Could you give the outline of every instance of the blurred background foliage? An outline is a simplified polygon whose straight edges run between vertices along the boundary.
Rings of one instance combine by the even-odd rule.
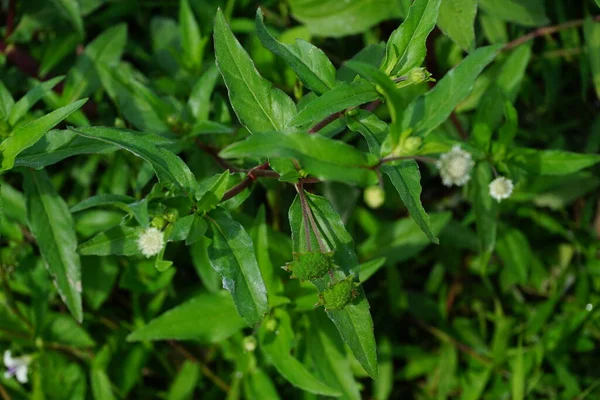
[[[380,378],[373,382],[346,352],[337,336],[311,336],[311,326],[331,323],[312,311],[314,293],[296,282],[289,282],[297,307],[293,320],[295,356],[309,366],[325,354],[332,358],[332,371],[315,371],[325,381],[348,356],[353,363],[345,397],[377,399],[569,399],[600,398],[600,319],[596,311],[600,304],[600,169],[596,167],[575,174],[524,179],[510,200],[502,203],[497,245],[486,271],[480,270],[473,212],[460,191],[443,187],[433,169],[422,168],[423,203],[440,238],[440,246],[432,245],[410,218],[399,198],[389,195],[380,209],[370,209],[357,188],[337,183],[315,184],[314,191],[325,196],[340,214],[356,241],[359,260],[367,265],[364,287],[371,306],[379,352]],[[15,100],[39,83],[63,74],[66,78],[44,93],[39,104],[23,118],[27,121],[86,96],[91,100],[67,119],[67,124],[116,126],[176,137],[192,128],[203,135],[201,143],[194,136],[178,143],[181,155],[199,179],[224,171],[214,157],[215,150],[245,135],[229,105],[226,90],[214,66],[211,31],[218,6],[265,78],[298,99],[302,92],[298,79],[284,62],[262,46],[255,32],[254,14],[260,5],[273,35],[286,44],[300,37],[320,47],[338,68],[360,51],[366,61],[382,50],[380,45],[406,16],[410,0],[336,0],[240,1],[188,0],[202,36],[191,48],[181,33],[183,22],[178,0],[11,0],[3,2],[0,77]],[[161,313],[201,293],[218,293],[221,281],[194,246],[170,245],[165,256],[177,266],[160,273],[150,261],[121,257],[82,257],[84,322],[76,323],[59,300],[26,229],[25,208],[19,174],[3,175],[4,218],[1,223],[2,303],[0,310],[0,345],[38,354],[28,387],[0,376],[0,396],[6,399],[216,398],[317,398],[290,386],[253,347],[253,331],[240,324],[232,306],[213,297],[184,315],[201,325],[217,324],[223,328],[190,341],[128,342],[127,335]],[[473,92],[460,104],[452,118],[431,134],[457,138],[470,135],[487,93],[500,90],[513,102],[519,116],[516,142],[522,146],[597,154],[600,149],[600,30],[598,5],[595,1],[527,0],[443,1],[437,27],[428,38],[426,68],[438,79],[476,47],[486,44],[511,44],[477,80]],[[104,154],[74,157],[46,168],[60,194],[71,207],[94,194],[122,194],[138,198],[147,191],[153,171],[131,154],[106,148]],[[269,180],[260,180],[235,217],[250,228],[257,213],[268,222],[269,255],[274,266],[284,265],[291,253],[287,213],[295,192]],[[79,242],[120,223],[124,212],[112,209],[91,209],[73,213]],[[191,93],[209,87],[203,98],[211,108],[190,105],[191,115],[183,109]],[[423,84],[402,92],[408,102],[428,89]],[[33,164],[44,142],[24,153]],[[340,137],[367,147],[347,131]],[[9,303],[21,311],[20,318],[10,311]],[[561,26],[546,33],[540,26]],[[386,193],[395,191],[386,181]]]

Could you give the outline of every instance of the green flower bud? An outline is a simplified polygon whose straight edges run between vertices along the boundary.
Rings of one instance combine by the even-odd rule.
[[[416,151],[421,147],[422,143],[422,138],[418,137],[407,137],[405,141],[403,147],[403,152],[407,153],[408,154],[414,153]]]
[[[351,301],[357,297],[359,293],[356,289],[358,285],[353,281],[353,277],[349,275],[349,277],[332,285],[331,285],[320,294],[320,300],[318,305],[324,305],[326,311],[343,310]]]
[[[385,200],[385,192],[379,185],[375,185],[366,188],[364,192],[363,197],[365,202],[370,208],[375,209],[380,207],[384,204]]]
[[[247,336],[243,338],[243,347],[245,351],[252,352],[256,350],[257,344],[255,337],[251,336]]]
[[[423,82],[427,81],[430,75],[425,69],[426,68],[413,68],[413,69],[409,71],[407,75],[408,79],[407,82],[414,84],[422,83]]]
[[[304,253],[298,253],[294,254],[294,260],[285,267],[285,269],[292,272],[291,277],[300,279],[302,281],[319,279],[327,273],[333,268],[333,262],[332,260],[333,252],[329,253],[315,252],[308,252]]]

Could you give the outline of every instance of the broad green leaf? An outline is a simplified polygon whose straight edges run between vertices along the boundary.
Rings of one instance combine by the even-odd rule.
[[[427,51],[426,46],[426,40],[428,35],[435,27],[441,0],[415,0],[410,9],[406,20],[391,35],[386,46],[386,56],[380,68],[389,76],[402,76],[413,68],[418,67],[423,63]]]
[[[224,158],[259,157],[287,157],[297,159],[306,172],[320,179],[347,182],[353,182],[364,186],[375,184],[377,180],[377,174],[370,167],[376,164],[375,158],[359,151],[355,148],[342,142],[326,138],[320,135],[312,135],[302,132],[289,133],[275,132],[265,132],[252,135],[245,140],[231,145],[221,151],[220,156]]]
[[[210,113],[210,99],[213,92],[219,76],[219,71],[215,65],[211,65],[198,80],[192,89],[190,96],[187,103],[190,110],[196,121],[207,121]],[[192,131],[193,132],[199,128],[195,127]]]
[[[201,67],[204,50],[206,43],[206,39],[202,38],[200,30],[192,9],[189,4],[188,0],[181,0],[179,7],[179,18],[181,42],[184,55],[192,68],[196,69]]]
[[[78,155],[87,154],[103,154],[118,150],[117,146],[112,145],[95,140],[83,137],[69,130],[51,130],[36,143],[18,155],[15,161],[15,166],[22,166],[36,169],[40,169],[59,162],[67,158]]]
[[[345,1],[333,0],[289,0],[293,17],[307,26],[308,30],[314,35],[321,36],[338,37],[355,34],[362,33],[383,20],[401,17],[402,13],[400,2],[385,0],[349,0]]]
[[[496,245],[496,251],[504,265],[504,270],[510,277],[510,281],[519,284],[526,284],[532,260],[532,253],[527,238],[522,232],[517,229],[512,228],[502,233],[498,239]]]
[[[546,15],[545,10],[544,0],[480,0],[479,7],[489,14],[502,20],[516,23],[525,26],[539,26],[548,24],[550,22]]]
[[[211,121],[205,121],[201,120],[194,124],[189,134],[186,135],[189,137],[193,137],[201,135],[210,134],[230,134],[234,132],[232,128],[226,125]],[[205,103],[209,105],[209,102]]]
[[[375,380],[377,376],[377,360],[376,347],[368,301],[361,287],[358,287],[359,296],[342,310],[332,311],[327,311],[328,317],[333,321],[341,336],[363,368]],[[341,268],[334,273],[335,279],[341,279],[352,274],[359,264],[355,253],[353,238],[347,231],[340,217],[325,198],[307,193],[307,203],[313,214],[317,226],[323,238],[327,251],[335,251],[334,262]],[[308,251],[308,246],[304,233],[304,222],[299,198],[297,196],[289,210],[289,219],[292,232],[293,250],[297,252]],[[319,291],[323,291],[328,285],[323,280],[313,282]],[[319,248],[313,232],[310,236],[311,248]]]
[[[344,399],[361,399],[359,389],[352,373],[349,359],[347,356],[344,344],[331,321],[327,317],[325,313],[321,310],[317,310],[309,314],[311,325],[310,333],[307,337],[307,347],[308,353],[313,360],[317,376],[321,378],[324,382],[340,391]]]
[[[47,131],[51,129],[72,113],[81,107],[88,99],[84,99],[56,110],[40,118],[26,124],[20,126],[12,132],[10,136],[0,144],[0,152],[3,158],[0,172],[3,172],[12,168],[15,162],[15,158],[24,150],[35,144]]]
[[[591,69],[592,76],[592,80],[598,98],[600,98],[600,51],[597,50],[600,49],[600,23],[593,21],[589,16],[585,19],[584,26],[584,34],[588,58]]]
[[[437,23],[441,30],[464,50],[468,52],[472,51],[475,46],[475,35],[474,24],[477,11],[478,0],[446,0],[441,3],[439,10],[439,15]]]
[[[258,367],[245,376],[244,383],[244,394],[248,400],[260,400],[264,399],[281,400],[270,377],[261,369]]]
[[[127,341],[166,340],[172,339],[179,340],[196,340],[206,343],[214,343],[224,340],[245,326],[244,320],[239,317],[230,296],[222,291],[217,293],[203,293],[167,311],[133,332],[127,337]]]
[[[439,241],[433,232],[429,217],[423,207],[420,198],[422,189],[420,182],[420,174],[418,164],[413,160],[406,160],[397,165],[383,165],[381,169],[390,179],[415,222],[433,243],[438,243]],[[363,135],[367,141],[372,154],[379,154],[381,146],[381,138],[385,136],[386,129],[386,125],[374,115],[367,111],[361,110],[357,116],[348,117],[348,127],[352,130],[357,131]]]
[[[51,1],[62,16],[66,18],[72,25],[81,36],[83,36],[85,31],[84,30],[83,20],[80,11],[80,6],[78,0],[51,0]]]
[[[273,87],[271,83],[260,76],[252,60],[233,34],[226,22],[223,13],[219,10],[215,18],[214,33],[214,43],[217,65],[222,75],[228,90],[231,104],[242,125],[246,127],[252,133],[264,131],[280,131],[284,129],[296,113],[296,106],[290,97],[279,89]]]
[[[385,55],[385,46],[382,42],[377,44],[372,44],[364,48],[352,57],[350,61],[356,61],[368,63],[376,67],[380,65]],[[356,76],[356,72],[349,68],[345,63],[337,70],[337,79],[341,81],[352,82]]]
[[[15,103],[13,98],[11,94],[6,87],[0,79],[0,113],[1,119],[8,119],[11,111]]]
[[[217,292],[222,289],[221,279],[219,275],[212,267],[208,254],[208,248],[210,244],[210,240],[203,236],[189,247],[193,264],[197,274],[205,287],[210,292]]]
[[[402,129],[413,128],[415,135],[425,135],[445,121],[455,108],[472,90],[476,78],[487,65],[494,59],[501,47],[500,45],[480,47],[474,51],[459,64],[451,70],[437,83],[435,87],[424,95],[419,97],[408,106],[403,116]]]
[[[316,394],[336,397],[341,394],[338,390],[320,380],[310,373],[301,362],[290,354],[292,350],[291,346],[294,339],[294,333],[292,329],[291,320],[288,314],[282,308],[276,308],[274,315],[277,323],[276,330],[269,330],[266,323],[262,324],[259,331],[260,347],[270,361],[284,378],[293,385],[305,391]],[[274,318],[270,318],[267,322],[274,321]]]
[[[81,279],[81,266],[79,256],[76,251],[77,241],[72,217],[65,202],[56,192],[46,172],[29,170],[25,172],[24,183],[27,205],[27,217],[30,229],[36,240],[48,271],[60,296],[77,321],[81,322],[83,318],[81,299],[82,284]]]
[[[594,154],[583,154],[557,150],[541,150],[525,148],[514,148],[509,153],[507,162],[520,167],[530,173],[542,175],[568,175],[589,167],[600,162],[600,155]]]
[[[306,105],[290,122],[289,126],[304,126],[318,122],[332,114],[376,100],[379,96],[374,85],[365,81],[358,81],[349,83],[343,82]]]
[[[486,259],[490,256],[495,247],[497,226],[498,203],[489,195],[489,185],[492,180],[492,173],[490,165],[485,162],[480,162],[475,168],[473,172],[473,177],[469,185],[476,223],[478,236],[480,243],[480,250],[484,259],[483,264],[487,263]]]
[[[242,226],[232,218],[228,211],[218,208],[209,213],[208,219],[213,235],[211,244],[208,249],[208,253],[211,264],[216,271],[222,276],[224,288],[230,292],[237,310],[248,325],[253,325],[261,320],[268,309],[267,293],[256,258],[251,238]]]
[[[127,210],[129,204],[135,202],[135,199],[132,197],[124,195],[112,194],[101,194],[94,196],[90,197],[71,207],[70,212],[74,213],[85,210],[90,208],[108,206],[115,206],[122,209]]]
[[[141,254],[136,242],[142,231],[141,227],[117,226],[98,234],[89,240],[79,245],[78,252],[82,255],[92,255],[101,256],[116,255],[131,256]]]
[[[49,91],[61,81],[65,78],[60,76],[39,84],[34,88],[26,93],[11,109],[8,119],[9,124],[13,126],[26,114],[29,109]]]
[[[228,170],[219,175],[216,175],[201,182],[199,184],[195,195],[198,201],[196,207],[197,212],[200,213],[211,210],[219,204],[229,186],[229,182],[230,174]]]
[[[303,40],[297,38],[295,44],[284,44],[276,40],[268,31],[264,23],[263,13],[259,7],[256,13],[256,28],[258,36],[264,46],[271,51],[285,60],[296,73],[304,85],[309,89],[318,94],[322,94],[335,87],[336,69],[322,50]]]
[[[95,400],[111,400],[116,399],[111,387],[111,383],[109,378],[106,372],[101,369],[96,367],[92,367],[90,371],[90,378],[93,396]]]
[[[95,342],[82,326],[67,314],[51,313],[48,318],[49,320],[41,333],[41,336],[45,341],[50,342],[59,343],[77,348],[91,347],[95,345]]]
[[[100,81],[98,75],[98,68],[115,66],[121,58],[127,39],[127,26],[123,23],[107,29],[86,46],[84,53],[78,58],[74,68],[68,74],[66,80],[62,98],[64,102],[71,102],[83,97],[90,95],[100,87]]]
[[[166,399],[169,400],[188,400],[193,398],[193,394],[200,377],[200,366],[195,362],[185,360],[170,387]]]
[[[197,184],[194,176],[187,165],[175,154],[165,149],[158,146],[135,132],[105,127],[87,127],[85,128],[70,128],[71,130],[84,137],[95,139],[118,146],[123,149],[128,151],[150,163],[159,179],[164,182],[172,183],[185,192],[189,193],[193,193]]]

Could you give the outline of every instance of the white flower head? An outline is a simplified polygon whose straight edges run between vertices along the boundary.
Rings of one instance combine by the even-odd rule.
[[[27,356],[13,358],[10,350],[5,350],[3,358],[4,364],[7,369],[4,373],[4,378],[9,379],[16,375],[17,381],[23,384],[28,382],[28,366],[31,361],[31,357]]]
[[[498,177],[492,181],[489,186],[490,195],[499,202],[503,199],[509,198],[512,193],[514,186],[511,180],[504,177]]]
[[[445,186],[450,186],[454,185],[461,186],[465,185],[470,179],[471,175],[471,171],[474,165],[474,162],[470,153],[461,149],[460,145],[454,145],[450,151],[441,155],[436,165],[439,170],[442,181]]]
[[[144,256],[148,258],[158,254],[163,248],[165,244],[164,235],[161,231],[154,227],[150,227],[140,234],[137,240],[137,244],[139,249]]]

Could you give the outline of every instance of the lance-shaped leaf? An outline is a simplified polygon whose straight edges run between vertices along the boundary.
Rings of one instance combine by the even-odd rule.
[[[140,227],[129,227],[120,225],[98,234],[92,238],[80,244],[78,250],[81,255],[94,255],[98,256],[117,255],[131,256],[141,254],[136,242],[143,229]]]
[[[39,84],[34,88],[26,93],[12,108],[8,120],[9,124],[13,126],[26,114],[29,109],[33,106],[48,92],[61,81],[65,78],[60,76]]]
[[[296,43],[291,45],[282,43],[276,40],[268,31],[264,23],[263,13],[259,7],[256,14],[256,22],[257,34],[262,43],[265,47],[285,60],[296,73],[304,85],[311,90],[318,94],[323,94],[335,86],[336,70],[331,62],[322,50],[308,42],[300,39],[296,39]]]
[[[359,81],[350,83],[342,83],[306,105],[293,119],[290,123],[290,126],[304,126],[319,121],[332,114],[346,110],[348,108],[357,106],[377,99],[379,95],[374,85],[365,81]]]
[[[548,24],[549,20],[545,11],[545,2],[542,0],[480,0],[479,7],[487,13],[501,20],[513,22],[525,26],[540,26]]]
[[[243,141],[231,145],[221,151],[220,156],[226,158],[257,157],[281,157],[297,159],[306,172],[320,179],[356,183],[360,185],[377,184],[377,176],[374,170],[370,168],[377,163],[376,158],[342,142],[326,138],[319,135],[312,135],[302,132],[287,133],[275,132],[262,132],[251,135]]]
[[[369,309],[369,304],[362,288],[358,287],[358,296],[341,310],[330,310],[326,313],[334,323],[339,333],[354,355],[368,374],[376,380],[377,374],[377,362],[376,345],[373,330],[373,324]],[[347,231],[340,217],[325,198],[306,193],[308,206],[311,210],[327,251],[335,251],[333,262],[341,268],[334,272],[335,279],[340,280],[352,274],[359,264],[355,252],[353,238]],[[292,234],[293,248],[294,252],[304,252],[309,251],[309,245],[306,241],[303,214],[299,199],[297,195],[289,211],[289,217]],[[325,279],[311,281],[321,293],[328,285]],[[320,248],[316,238],[311,228],[310,233],[310,249]]]
[[[516,165],[533,174],[546,175],[565,175],[574,173],[600,162],[600,155],[596,154],[582,154],[557,150],[541,150],[526,148],[515,148],[509,152],[508,158],[510,163]]]
[[[10,136],[0,144],[0,152],[2,156],[2,164],[0,168],[0,172],[6,171],[14,166],[15,158],[24,150],[35,144],[45,133],[82,106],[88,99],[84,99],[58,109],[40,118],[26,124],[20,126],[12,132]]]
[[[233,34],[226,22],[223,14],[220,9],[215,17],[214,32],[214,43],[217,65],[227,86],[231,104],[242,125],[252,132],[279,130],[285,128],[296,113],[296,106],[290,97],[282,91],[273,87],[271,83],[263,78],[256,69],[252,60]]]
[[[447,73],[435,86],[432,90],[419,97],[408,106],[403,115],[402,129],[413,128],[415,135],[425,135],[445,121],[462,99],[469,95],[477,77],[481,72],[495,57],[502,45],[493,45],[479,48],[473,52],[454,68]]]
[[[83,318],[81,295],[81,269],[80,258],[76,251],[77,241],[72,217],[64,200],[58,195],[46,173],[42,171],[26,170],[24,183],[27,207],[27,216],[29,227],[36,240],[48,271],[60,296],[77,321],[81,322]]]
[[[380,68],[388,75],[393,76],[400,76],[423,63],[427,51],[426,46],[426,39],[435,26],[441,0],[416,0],[412,5],[405,21],[393,32],[388,41],[386,47],[386,56]]]
[[[438,25],[442,31],[464,50],[468,52],[472,51],[475,45],[475,35],[474,24],[477,11],[478,0],[445,0],[440,4],[439,12]]]
[[[208,219],[213,235],[211,244],[208,250],[209,259],[212,266],[223,278],[223,287],[230,292],[237,310],[248,325],[252,325],[260,321],[268,308],[266,288],[258,265],[252,241],[250,237],[241,224],[233,220],[229,212],[221,208],[217,208],[209,213]]]
[[[470,192],[476,220],[477,231],[480,243],[480,250],[483,257],[482,264],[485,266],[495,247],[497,227],[498,223],[497,217],[498,213],[498,203],[489,195],[489,185],[492,180],[492,173],[490,165],[485,162],[481,162],[475,168],[473,172],[473,178],[469,185]]]
[[[158,340],[177,339],[175,340],[198,340],[204,343],[212,343],[222,341],[245,326],[244,320],[238,316],[230,296],[224,290],[216,293],[203,293],[165,312],[142,327],[137,329],[127,337],[127,341]]]
[[[414,160],[406,160],[397,165],[383,165],[381,169],[390,179],[415,222],[433,243],[440,243],[433,231],[429,217],[422,205],[420,198],[422,190],[420,182],[420,173],[418,165]],[[367,111],[361,110],[358,115],[347,118],[349,128],[362,134],[367,141],[371,153],[375,154],[379,154],[382,141],[385,136],[387,125],[380,120],[374,115]]]
[[[115,145],[134,154],[150,163],[159,179],[164,182],[172,183],[187,193],[193,193],[197,184],[194,175],[186,164],[175,154],[163,148],[159,147],[154,143],[143,136],[130,131],[104,127],[86,127],[82,128],[70,128],[79,135]]]
[[[341,394],[338,390],[328,385],[310,373],[302,363],[290,354],[292,350],[291,345],[294,339],[294,334],[289,316],[283,309],[279,308],[273,313],[277,323],[276,331],[270,330],[267,323],[263,323],[259,331],[259,337],[262,350],[281,375],[294,386],[311,393],[327,396],[332,396],[337,397]]]

